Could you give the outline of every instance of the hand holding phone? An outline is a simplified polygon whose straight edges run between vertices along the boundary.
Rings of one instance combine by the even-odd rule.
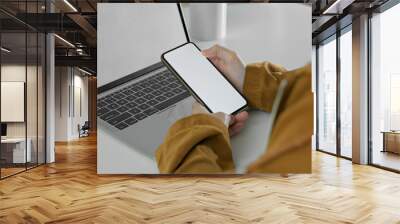
[[[183,82],[193,95],[201,104],[205,106],[208,111],[212,113],[221,112],[228,114],[235,114],[247,108],[247,102],[245,98],[219,70],[204,56],[202,54],[199,48],[194,43],[186,43],[162,54],[161,59],[166,66]]]

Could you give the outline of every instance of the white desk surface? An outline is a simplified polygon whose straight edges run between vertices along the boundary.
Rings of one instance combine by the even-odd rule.
[[[16,143],[25,142],[25,138],[4,138],[6,139],[1,139],[1,143]],[[28,140],[29,142],[29,137]]]

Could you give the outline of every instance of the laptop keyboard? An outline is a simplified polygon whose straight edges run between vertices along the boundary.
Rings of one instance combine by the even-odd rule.
[[[165,70],[141,81],[123,88],[111,94],[98,99],[97,102],[97,116],[113,126],[121,130],[126,128],[158,112],[163,110],[191,95],[190,93],[178,79],[167,70]]]

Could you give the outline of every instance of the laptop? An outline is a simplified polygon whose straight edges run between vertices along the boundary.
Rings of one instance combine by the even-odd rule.
[[[160,61],[160,55],[166,51],[189,41],[180,6],[179,4],[106,4],[98,4],[98,84],[97,107],[98,129],[98,173],[158,173],[154,158],[155,151],[162,142],[167,130],[176,120],[191,114],[192,104],[194,100],[186,88]],[[114,25],[118,23],[118,28]]]
[[[97,173],[102,174],[150,174],[159,173],[155,159],[155,151],[162,142],[169,127],[180,118],[190,115],[194,100],[184,85],[180,83],[160,61],[160,55],[164,52],[177,46],[190,41],[181,8],[179,4],[150,4],[142,3],[138,4],[99,3],[98,10],[98,77],[97,116],[98,120],[97,159]],[[265,141],[271,130],[266,131],[262,138],[258,137],[259,144],[255,145],[253,139],[250,143],[245,136],[255,136],[253,132],[266,129],[258,125],[259,127],[249,129],[248,133],[233,138],[233,152],[240,156],[233,155],[240,171],[244,171],[246,166],[251,162],[248,156],[241,154],[244,148],[259,150],[253,153],[251,159],[255,156],[259,156],[265,149]],[[254,112],[248,123],[271,124],[269,120],[270,115],[262,112]],[[266,121],[260,123],[260,119]]]

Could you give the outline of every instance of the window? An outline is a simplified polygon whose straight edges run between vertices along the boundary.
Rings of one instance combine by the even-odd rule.
[[[46,41],[45,34],[18,21],[14,18],[0,11],[0,23],[6,24],[7,22],[13,26],[5,26],[0,29],[0,44],[1,48],[0,67],[0,83],[1,97],[0,112],[6,116],[1,117],[2,133],[2,141],[0,145],[0,179],[18,173],[45,163],[45,60],[46,56],[45,47]],[[32,2],[19,2],[18,5],[21,16],[25,13],[37,13],[42,12],[41,5],[44,5],[45,1],[36,1]],[[16,104],[21,105],[15,110],[11,110],[10,107]],[[10,4],[10,2],[1,2],[0,6],[4,6]],[[18,100],[14,101],[10,100],[11,96]],[[21,116],[14,116],[20,111]],[[19,101],[23,102],[18,104]]]
[[[332,153],[336,153],[336,83],[336,38],[334,35],[331,39],[319,46],[318,51],[318,121],[318,149],[324,151]]]
[[[340,154],[345,157],[352,158],[352,38],[351,25],[349,27],[345,29],[340,37]]]
[[[381,13],[373,15],[371,22],[371,33],[372,47],[371,51],[372,67],[371,75],[370,112],[370,134],[372,143],[370,155],[370,159],[373,164],[397,170],[400,170],[400,103],[400,65],[399,61],[400,43],[400,34],[398,31],[398,27],[400,19],[400,5],[397,5]]]

